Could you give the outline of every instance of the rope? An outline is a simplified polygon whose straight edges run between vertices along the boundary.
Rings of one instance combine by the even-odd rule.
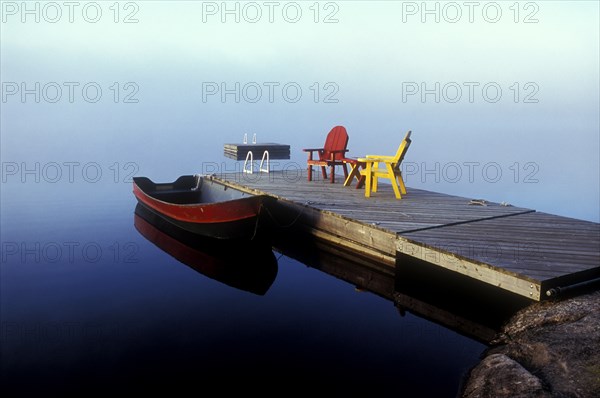
[[[265,210],[276,225],[279,228],[288,228],[292,226],[297,222],[300,217],[304,212],[306,208],[306,206],[302,208],[302,209],[296,216],[293,221],[292,220],[289,224],[285,225],[280,224],[278,221],[266,206],[264,208]]]
[[[259,208],[256,219],[253,233],[251,238],[249,239],[253,241],[256,236],[260,219],[260,215],[263,208],[264,208],[263,203],[261,203],[259,207]]]

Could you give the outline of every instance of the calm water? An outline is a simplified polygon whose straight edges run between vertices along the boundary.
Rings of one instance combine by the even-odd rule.
[[[7,194],[2,209],[1,325],[3,390],[54,393],[75,389],[135,390],[159,387],[202,389],[213,385],[229,389],[274,390],[273,382],[283,380],[290,390],[312,391],[322,382],[331,392],[376,391],[384,395],[413,393],[425,396],[455,396],[463,373],[475,364],[485,345],[409,313],[402,317],[391,302],[371,293],[356,291],[354,286],[278,253],[258,254],[261,265],[277,260],[275,280],[272,262],[262,280],[232,287],[202,274],[179,262],[140,233],[141,221],[134,218],[135,201],[128,184],[89,185],[87,192],[71,189],[71,196],[52,195],[60,187],[13,185],[11,191],[28,190],[28,199],[13,203]],[[198,262],[210,274],[211,260],[208,256]]]
[[[223,163],[222,145],[256,133],[259,141],[291,144],[290,168],[304,169],[306,157],[301,148],[320,146],[331,127],[344,124],[349,134],[349,156],[392,153],[408,129],[414,132],[403,172],[407,186],[514,205],[597,222],[600,218],[598,6],[598,2],[491,2],[471,8],[456,2],[345,1],[325,2],[284,2],[271,13],[261,2],[136,1],[81,4],[71,9],[59,2],[3,2],[1,31],[0,206],[0,322],[2,391],[31,390],[54,395],[81,387],[95,390],[187,388],[202,394],[205,387],[263,391],[275,390],[274,381],[284,381],[287,390],[313,393],[320,382],[336,393],[367,391],[372,395],[455,396],[463,373],[475,364],[485,345],[407,311],[404,317],[391,301],[278,253],[259,252],[262,267],[249,275],[238,265],[232,275],[217,273],[214,257],[198,255],[199,269],[230,284],[222,283],[183,264],[142,235],[134,218],[135,203],[129,180],[135,174],[165,183],[185,174],[240,170],[240,164]]]

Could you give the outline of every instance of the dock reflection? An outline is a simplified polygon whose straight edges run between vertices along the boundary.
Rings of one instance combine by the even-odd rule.
[[[388,300],[397,308],[401,317],[408,312],[436,323],[485,344],[492,340],[505,322],[518,310],[533,303],[528,299],[499,288],[494,288],[475,280],[411,258],[400,258],[393,267],[353,253],[307,234],[279,229],[270,242],[235,243],[203,239],[168,223],[138,203],[135,210],[134,226],[145,238],[180,262],[208,277],[235,288],[261,295],[266,293],[276,278],[278,266],[273,249],[308,266],[345,281],[360,291],[370,292]]]
[[[300,235],[296,232],[292,234],[279,234],[274,242],[274,248],[285,255],[355,286],[356,290],[371,292],[390,301],[397,307],[400,316],[404,316],[407,311],[419,317],[424,318],[485,344],[492,340],[505,322],[519,309],[531,304],[530,300],[498,288],[494,289],[475,280],[439,268],[424,262],[417,262],[413,260],[398,260],[394,267],[355,254],[308,235]]]
[[[156,246],[177,260],[203,275],[232,287],[259,295],[264,295],[269,289],[276,277],[278,270],[277,260],[269,244],[257,242],[240,242],[220,241],[197,236],[165,221],[143,206],[139,204],[135,207],[134,226],[141,235]]]

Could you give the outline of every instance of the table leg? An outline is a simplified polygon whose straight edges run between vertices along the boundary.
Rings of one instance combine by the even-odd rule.
[[[350,173],[346,178],[344,182],[344,186],[349,186],[355,176],[358,180],[359,178],[359,163],[351,163],[351,169]]]
[[[346,178],[344,182],[344,186],[350,185],[354,177],[357,179],[356,189],[361,189],[364,184],[365,176],[360,174],[360,169],[365,167],[365,162],[351,162],[353,163],[347,162],[351,164],[351,170],[349,174]]]

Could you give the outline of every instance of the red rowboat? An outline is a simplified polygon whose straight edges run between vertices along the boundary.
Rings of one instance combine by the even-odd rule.
[[[252,195],[229,187],[207,176],[190,175],[179,177],[174,183],[155,183],[145,177],[133,177],[133,192],[139,203],[171,223],[183,229],[202,236],[220,239],[253,239],[256,235],[261,208],[268,196],[264,195]]]

